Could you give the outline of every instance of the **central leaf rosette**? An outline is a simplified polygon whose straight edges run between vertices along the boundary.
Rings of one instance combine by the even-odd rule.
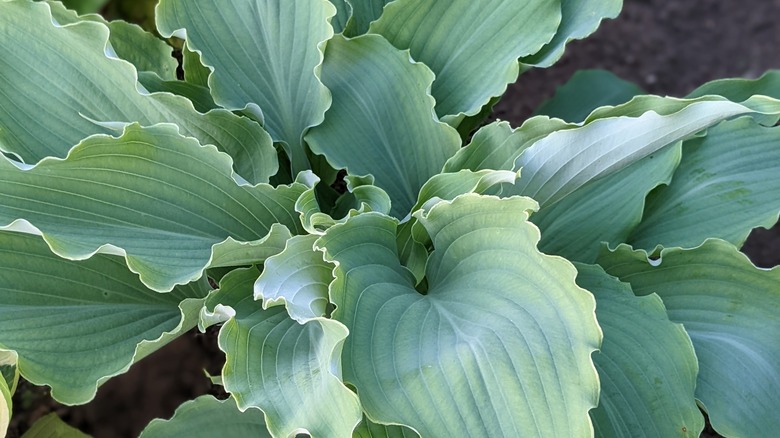
[[[378,213],[361,214],[329,229],[316,245],[325,250],[326,258],[337,265],[330,295],[338,309],[332,315],[351,330],[342,351],[344,381],[356,388],[367,416],[378,423],[408,425],[424,436],[591,436],[592,428],[587,412],[597,404],[599,383],[590,355],[600,345],[601,333],[595,319],[593,295],[575,285],[576,269],[566,260],[538,252],[539,230],[526,219],[537,207],[536,202],[526,197],[499,198],[469,194],[435,204],[429,211],[414,214],[434,245],[426,266],[427,294],[417,292],[413,275],[399,263],[396,242],[397,220]]]

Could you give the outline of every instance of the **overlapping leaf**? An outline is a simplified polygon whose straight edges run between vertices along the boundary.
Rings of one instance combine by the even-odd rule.
[[[522,152],[540,139],[558,130],[576,127],[561,120],[541,116],[529,119],[523,123],[520,128],[514,129],[506,122],[494,122],[479,129],[473,136],[470,143],[461,149],[451,158],[447,161],[444,167],[444,172],[454,172],[464,169],[475,171],[486,169],[505,170],[516,170],[515,161]]]
[[[319,317],[325,316],[328,302],[328,287],[332,279],[333,266],[323,260],[322,252],[314,250],[314,243],[318,236],[314,235],[294,236],[287,241],[285,249],[279,254],[268,259],[265,263],[263,272],[254,284],[254,296],[256,300],[263,300],[263,307],[267,308],[276,303],[285,305],[291,317],[302,324],[309,320]]]
[[[577,0],[561,0],[561,13],[562,17],[560,25],[552,40],[539,51],[530,56],[523,58],[521,62],[537,67],[549,67],[561,58],[564,52],[566,44],[572,40],[585,38],[596,30],[603,19],[614,18],[619,14],[622,7],[622,0],[592,0],[585,2]]]
[[[265,425],[263,416],[260,411],[253,409],[242,412],[238,409],[233,399],[219,400],[210,395],[204,395],[179,406],[171,419],[167,420],[156,419],[149,423],[141,433],[139,438],[166,438],[173,437],[212,438],[216,436],[223,436],[233,438],[270,438],[271,436]]]
[[[353,175],[373,174],[376,185],[386,191],[392,203],[391,215],[405,217],[415,203],[420,188],[432,176],[440,172],[444,164],[460,147],[460,138],[453,128],[436,120],[432,113],[433,101],[427,90],[433,79],[432,73],[423,65],[411,62],[407,53],[396,49],[379,36],[366,35],[349,40],[337,34],[328,44],[322,71],[323,82],[332,93],[333,103],[323,124],[312,129],[306,139],[314,152],[325,156],[335,168],[345,168]]]
[[[0,275],[3,279],[3,286],[0,290],[0,348],[16,351],[19,356],[19,369],[24,377],[33,383],[51,385],[53,397],[66,404],[81,404],[92,399],[99,383],[112,376],[125,372],[131,365],[194,326],[208,288],[205,280],[178,287],[168,294],[160,294],[144,287],[126,267],[121,258],[107,255],[97,255],[86,261],[74,262],[53,255],[40,237],[28,234],[1,232],[0,237]]]
[[[7,159],[0,160],[2,189],[0,193],[0,227],[31,232],[30,224],[42,233],[53,250],[61,256],[74,259],[87,258],[97,251],[126,255],[127,264],[152,289],[164,291],[199,278],[212,257],[212,247],[231,237],[238,241],[250,242],[264,238],[276,222],[298,232],[299,224],[293,205],[307,187],[301,184],[273,188],[267,185],[239,186],[234,180],[228,156],[211,147],[200,146],[195,139],[182,137],[174,125],[162,125],[146,128],[130,125],[119,138],[104,136],[91,137],[75,147],[65,160],[47,159],[30,169],[22,170]]]
[[[184,81],[174,80],[164,80],[154,73],[150,72],[139,72],[138,82],[148,91],[153,93],[160,92],[166,92],[178,95],[183,96],[190,100],[196,110],[205,113],[218,107],[212,97],[208,88]]]
[[[531,218],[543,234],[538,247],[545,253],[563,256],[569,260],[590,263],[594,262],[599,252],[602,241],[613,246],[626,241],[632,230],[640,223],[645,205],[645,196],[653,189],[660,185],[669,183],[681,158],[681,143],[665,148],[650,155],[609,176],[592,181],[575,190],[560,201],[541,210]]]
[[[752,229],[760,226],[769,228],[777,221],[780,205],[777,195],[780,191],[780,129],[762,127],[747,117],[725,122],[709,130],[707,136],[685,142],[682,161],[671,184],[652,193],[648,200],[643,219],[627,241],[635,247],[651,251],[656,245],[690,247],[698,246],[709,237],[718,237],[740,247]]]
[[[526,198],[502,199],[465,194],[452,201],[442,201],[417,218],[431,237],[435,249],[428,262],[426,273],[428,288],[425,295],[416,292],[412,275],[399,262],[396,247],[396,221],[375,213],[361,214],[329,229],[317,244],[326,250],[326,258],[338,264],[330,295],[338,307],[333,316],[351,329],[343,351],[345,381],[356,387],[366,414],[376,422],[408,425],[424,436],[517,436],[547,434],[557,436],[590,436],[592,429],[586,413],[597,401],[598,381],[589,355],[599,345],[600,333],[594,317],[592,297],[574,284],[575,269],[565,260],[540,254],[535,247],[539,232],[525,220],[536,203]]]
[[[517,160],[517,164],[522,170],[522,176],[516,185],[516,192],[536,199],[543,207],[555,203],[590,181],[612,174],[666,146],[689,137],[726,119],[744,115],[752,115],[767,123],[773,124],[780,113],[780,101],[762,96],[756,96],[742,103],[708,97],[692,100],[651,97],[634,100],[620,107],[606,107],[593,113],[582,127],[554,132],[525,150]],[[625,117],[625,114],[642,114],[637,117]]]
[[[699,371],[696,395],[706,411],[715,430],[726,436],[772,436],[780,427],[780,418],[774,413],[780,401],[780,322],[777,317],[780,311],[780,269],[765,270],[757,268],[731,244],[721,240],[713,239],[696,248],[688,250],[673,248],[661,250],[659,259],[648,260],[646,251],[635,251],[623,244],[613,252],[604,251],[598,261],[611,274],[630,284],[635,293],[641,295],[657,293],[665,304],[670,320],[683,324],[693,343],[699,363]]]
[[[326,0],[241,0],[225,3],[203,2],[194,3],[181,0],[162,0],[156,8],[159,33],[167,37],[174,35],[187,39],[188,48],[199,51],[204,65],[214,68],[208,82],[215,101],[227,109],[242,109],[251,104],[260,108],[267,129],[275,141],[283,142],[291,158],[293,174],[309,168],[302,137],[308,128],[320,123],[330,102],[327,90],[315,75],[323,56],[318,46],[334,34],[328,20],[336,13],[336,8]]]
[[[455,173],[442,173],[434,176],[422,187],[416,204],[413,211],[423,208],[429,207],[429,204],[445,200],[452,200],[460,195],[468,193],[486,194],[500,184],[512,184],[517,179],[518,173],[509,171],[497,171],[484,169],[479,171],[462,170]],[[423,280],[427,258],[427,248],[430,243],[430,237],[419,227],[417,218],[413,217],[399,226],[396,235],[399,257],[400,262],[411,271],[418,283]]]
[[[360,420],[361,412],[357,398],[340,380],[340,356],[342,344],[348,333],[345,327],[336,321],[323,318],[314,318],[303,324],[290,318],[284,306],[277,306],[264,310],[261,303],[253,300],[253,284],[260,274],[256,268],[234,270],[220,281],[220,290],[206,303],[209,309],[216,310],[217,305],[231,309],[232,315],[219,332],[219,348],[226,353],[226,362],[222,374],[225,389],[234,396],[240,409],[259,408],[265,413],[267,426],[273,436],[284,437],[304,432],[317,436],[335,437],[349,436]]]
[[[361,35],[367,32],[371,23],[380,17],[385,6],[393,0],[362,0],[358,1],[352,0],[341,0],[348,2],[352,7],[352,13],[350,18],[344,31],[344,35],[348,37],[353,37]]]
[[[107,56],[105,51],[109,36],[108,27],[98,22],[81,22],[60,27],[54,24],[48,3],[20,1],[0,1],[0,75],[5,83],[15,85],[0,95],[0,149],[14,154],[27,163],[34,163],[48,156],[64,157],[73,146],[89,135],[111,132],[109,128],[133,122],[148,125],[164,122],[175,122],[185,135],[197,137],[202,144],[212,144],[234,157],[237,172],[251,183],[266,182],[278,169],[275,151],[269,136],[257,123],[224,110],[214,110],[204,115],[196,111],[187,99],[165,93],[143,95],[136,90],[136,71],[129,63]]]
[[[336,15],[331,20],[331,24],[333,27],[334,33],[342,33],[345,29],[349,20],[352,16],[353,8],[351,4],[348,0],[330,0],[332,4],[336,7]],[[364,1],[362,2],[358,2],[358,7],[369,2]]]
[[[202,64],[199,53],[189,48],[189,47],[185,41],[182,51],[182,67],[185,81],[192,84],[208,88],[208,79],[211,73],[211,70]]]
[[[524,1],[506,0],[453,0],[445,2],[433,0],[396,0],[386,6],[380,18],[371,24],[369,32],[382,35],[398,49],[409,49],[412,58],[427,65],[437,75],[430,92],[436,100],[436,112],[441,117],[454,116],[453,124],[460,115],[475,115],[495,96],[503,94],[508,84],[515,81],[519,73],[518,58],[535,53],[553,38],[561,19],[560,0],[528,0]]]
[[[698,369],[697,359],[690,339],[682,326],[669,321],[663,304],[656,294],[636,298],[629,286],[606,274],[602,268],[592,265],[576,264],[578,272],[577,283],[593,293],[596,299],[596,314],[604,335],[600,351],[592,356],[600,377],[601,389],[598,407],[590,412],[597,436],[668,437],[672,436],[698,438],[704,426],[704,420],[695,401],[694,394]]]
[[[110,32],[109,41],[113,54],[133,64],[138,71],[145,71],[154,73],[164,80],[176,80],[177,61],[172,55],[172,48],[154,35],[143,30],[140,26],[122,21],[116,21],[108,22],[99,15],[93,14],[78,16],[75,11],[68,9],[58,1],[46,0],[51,8],[52,15],[58,24],[65,25],[82,21],[91,21],[101,23],[107,26]]]

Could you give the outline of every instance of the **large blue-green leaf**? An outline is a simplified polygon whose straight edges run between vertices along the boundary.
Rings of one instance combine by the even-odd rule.
[[[296,232],[301,228],[293,205],[307,187],[300,183],[274,188],[268,185],[240,186],[234,180],[229,157],[210,146],[200,146],[195,139],[182,137],[174,125],[158,125],[147,129],[130,124],[121,137],[92,136],[74,148],[65,160],[45,159],[32,168],[22,169],[6,158],[0,159],[0,228],[43,234],[51,248],[60,256],[73,259],[84,259],[99,251],[125,255],[130,269],[138,273],[145,284],[156,290],[164,291],[199,278],[213,255],[212,247],[230,238],[243,243],[263,239],[277,222]]]
[[[242,411],[252,408],[263,409],[267,426],[273,437],[286,437],[305,432],[313,436],[334,437],[349,436],[362,417],[358,398],[340,380],[340,355],[343,342],[349,331],[337,321],[324,318],[313,318],[302,324],[290,318],[284,306],[279,305],[265,310],[262,303],[253,300],[253,285],[259,274],[256,268],[232,270],[220,283],[220,290],[206,302],[209,310],[222,312],[230,317],[219,332],[219,347],[226,355],[226,362],[222,372],[222,380],[226,390],[232,394]]]
[[[133,122],[148,125],[164,122],[176,123],[184,135],[196,137],[203,144],[213,144],[233,157],[237,172],[251,183],[266,182],[277,170],[278,164],[270,136],[256,122],[221,109],[202,114],[196,111],[188,99],[166,93],[142,94],[138,92],[136,70],[128,62],[107,56],[106,49],[109,38],[109,29],[103,23],[84,21],[64,26],[54,24],[49,3],[21,1],[0,1],[0,84],[5,92],[0,94],[0,150],[14,154],[26,163],[35,163],[48,156],[64,157],[71,148],[89,135],[112,132],[111,128]]]
[[[574,191],[558,202],[543,208],[530,219],[540,228],[542,235],[539,245],[541,252],[563,256],[569,260],[590,263],[594,262],[600,250],[601,242],[605,242],[613,246],[625,242],[633,229],[640,223],[645,205],[645,196],[653,189],[660,185],[669,183],[681,158],[681,143],[658,151],[609,176],[592,181]]]
[[[475,115],[494,97],[503,94],[508,84],[513,83],[519,75],[518,58],[535,53],[553,38],[561,19],[560,0],[451,0],[446,2],[434,0],[395,0],[386,6],[380,18],[371,24],[369,32],[382,35],[398,49],[409,49],[412,58],[427,65],[437,75],[430,92],[436,100],[436,113],[441,117],[452,116],[455,126],[462,115]]]
[[[598,402],[598,380],[589,355],[598,347],[601,335],[594,317],[594,298],[574,284],[575,268],[562,258],[543,255],[535,248],[539,231],[525,220],[537,204],[525,197],[505,199],[469,194],[435,204],[428,212],[415,215],[429,235],[435,249],[428,260],[424,295],[416,291],[413,275],[399,263],[396,247],[396,220],[374,212],[358,215],[328,229],[316,244],[326,250],[326,259],[338,264],[330,295],[337,307],[333,315],[351,330],[343,350],[344,380],[356,388],[367,416],[376,423],[408,425],[423,436],[590,436],[593,430],[586,412]]]
[[[93,398],[99,384],[111,377],[124,372],[135,362],[148,355],[194,326],[209,287],[205,280],[177,287],[171,293],[161,294],[148,289],[127,268],[121,258],[107,255],[97,255],[86,261],[75,262],[58,257],[52,253],[40,237],[22,233],[0,232],[0,276],[2,283],[0,290],[0,349],[14,350],[19,356],[19,369],[23,377],[36,384],[52,386],[52,397],[66,404],[82,404]]]
[[[709,237],[718,237],[741,247],[752,229],[758,227],[770,228],[777,221],[780,210],[780,171],[780,128],[762,127],[747,117],[725,122],[708,130],[706,136],[688,141],[684,145],[682,161],[670,185],[658,189],[649,196],[642,221],[627,240],[633,246],[651,251],[656,245],[690,247],[698,246]]]
[[[578,270],[577,283],[592,292],[596,299],[596,314],[604,335],[600,351],[594,354],[593,359],[599,374],[601,385],[599,406],[590,413],[597,437],[683,437],[698,438],[704,426],[704,420],[695,401],[694,392],[698,370],[697,359],[690,339],[682,325],[671,323],[661,300],[656,294],[636,298],[629,285],[606,274],[600,266],[575,264]]]
[[[189,48],[200,53],[203,64],[214,69],[208,80],[215,101],[225,108],[239,110],[251,105],[259,107],[267,129],[275,141],[283,142],[291,158],[293,174],[309,168],[302,138],[308,128],[321,123],[324,114],[330,103],[328,92],[316,76],[323,57],[319,46],[334,34],[328,20],[336,13],[336,8],[326,0],[239,0],[228,2],[190,2],[182,0],[162,0],[156,8],[158,29],[164,37],[175,35],[186,39]]]
[[[217,436],[222,436],[232,438],[270,438],[271,436],[266,427],[262,413],[254,408],[241,413],[233,399],[219,400],[210,395],[205,395],[184,403],[177,408],[173,416],[168,420],[156,419],[149,423],[140,434],[139,438],[164,438],[177,437],[200,438],[213,438]]]
[[[757,268],[731,244],[721,240],[713,239],[694,249],[671,248],[662,250],[659,258],[649,259],[645,251],[633,251],[628,245],[621,245],[614,252],[604,251],[598,261],[611,274],[630,284],[637,295],[659,294],[665,304],[670,320],[683,324],[693,343],[699,362],[699,371],[696,394],[716,431],[726,436],[753,437],[773,436],[780,428],[780,417],[775,413],[780,400],[780,318],[780,268],[766,270]]]
[[[762,96],[756,96],[742,103],[736,103],[721,98],[709,97],[691,100],[684,100],[649,96],[635,99],[624,105],[596,110],[582,127],[557,131],[538,141],[524,151],[517,160],[518,167],[522,168],[522,175],[515,187],[515,192],[536,199],[542,207],[553,204],[589,182],[614,173],[668,145],[687,138],[726,119],[744,115],[751,115],[766,123],[774,124],[780,111],[780,101]]]
[[[434,102],[427,90],[433,80],[433,74],[424,65],[412,62],[407,53],[396,49],[378,35],[366,35],[352,39],[336,35],[328,44],[322,69],[322,80],[332,93],[333,104],[326,114],[324,123],[312,129],[305,139],[315,153],[324,155],[335,168],[345,168],[353,175],[372,174],[376,184],[387,192],[392,202],[391,213],[397,217],[405,217],[415,203],[419,190],[428,179],[441,171],[446,160],[456,153],[460,145],[459,135],[453,128],[436,120],[432,114]]]
[[[604,70],[578,70],[564,85],[558,87],[554,96],[540,105],[533,114],[538,115],[545,115],[577,123],[585,120],[590,113],[596,108],[607,105],[618,105],[626,102],[635,96],[644,94],[641,88],[633,83],[623,80],[612,73]]]
[[[564,52],[566,44],[572,40],[585,38],[596,30],[603,19],[614,18],[620,13],[622,6],[622,0],[590,0],[586,1],[576,0],[561,0],[561,9],[562,19],[553,39],[538,52],[521,60],[525,64],[537,67],[549,67],[559,60]]]

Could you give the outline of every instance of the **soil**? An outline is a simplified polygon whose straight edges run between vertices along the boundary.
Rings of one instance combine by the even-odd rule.
[[[604,22],[596,34],[585,40],[571,43],[563,59],[552,68],[527,72],[512,86],[494,111],[494,117],[508,120],[516,127],[542,102],[553,95],[557,86],[563,83],[578,69],[591,68],[607,69],[655,94],[681,96],[708,80],[729,77],[757,77],[767,69],[780,67],[780,26],[776,23],[780,14],[780,0],[705,0],[681,2],[662,0],[626,0],[620,18]],[[200,334],[193,331],[137,364],[127,373],[111,380],[101,387],[94,402],[84,406],[62,407],[53,402],[45,389],[22,384],[14,401],[15,411],[8,437],[18,437],[35,419],[54,410],[68,423],[95,437],[135,437],[151,419],[158,417],[169,418],[180,403],[207,392],[222,396],[219,387],[211,386],[203,371],[218,374],[225,357],[217,350],[215,333]],[[780,227],[769,230],[757,230],[751,236],[743,249],[758,266],[769,267],[780,264]],[[702,436],[718,436],[709,430]]]

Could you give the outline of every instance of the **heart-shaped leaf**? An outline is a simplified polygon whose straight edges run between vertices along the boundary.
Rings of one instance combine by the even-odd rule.
[[[415,290],[415,278],[399,263],[396,244],[397,221],[377,213],[361,214],[329,229],[316,243],[326,251],[326,259],[337,264],[336,279],[331,287],[331,297],[337,307],[333,315],[351,330],[343,350],[344,380],[355,386],[368,417],[381,424],[401,424],[411,427],[423,436],[590,436],[592,429],[587,413],[598,401],[598,380],[589,355],[598,347],[601,335],[594,316],[594,302],[591,295],[574,284],[575,268],[564,259],[543,255],[536,248],[539,231],[525,220],[537,204],[528,198],[515,197],[506,199],[469,194],[435,204],[425,215],[422,211],[416,216],[429,235],[435,249],[427,261],[425,295]]]

